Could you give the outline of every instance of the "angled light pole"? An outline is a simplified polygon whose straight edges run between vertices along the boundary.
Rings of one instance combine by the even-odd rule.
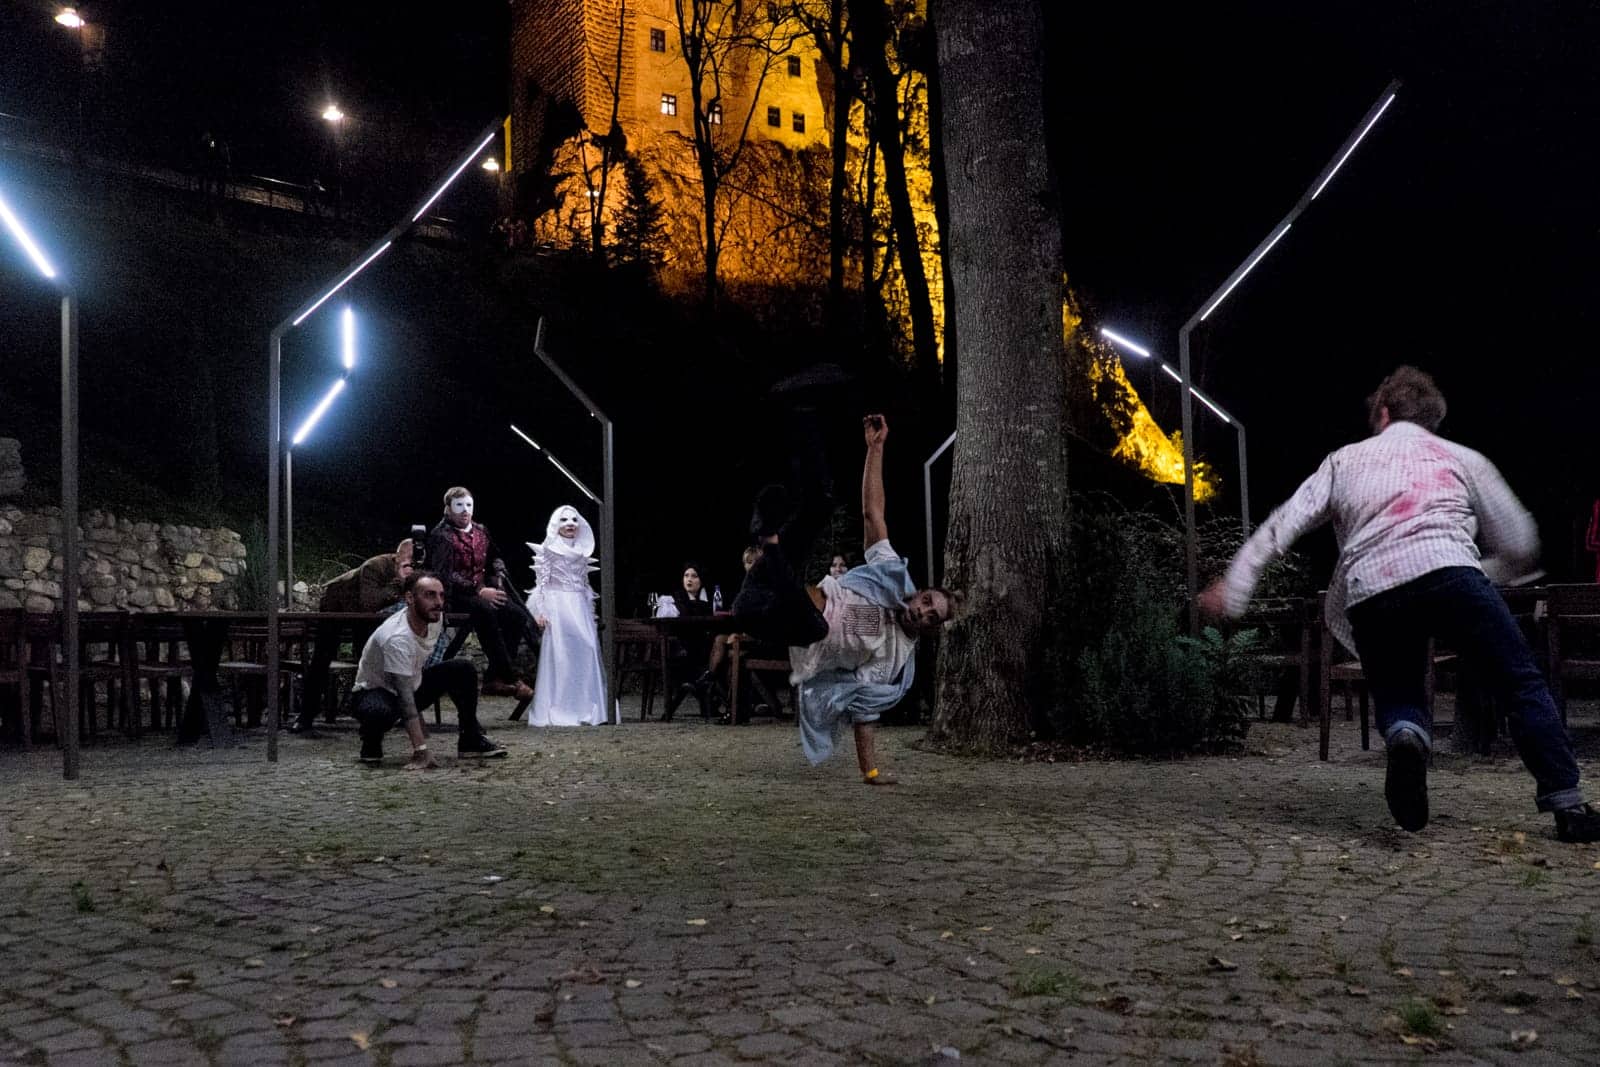
[[[266,565],[267,608],[266,689],[268,729],[267,760],[276,763],[278,755],[280,662],[280,601],[278,586],[280,460],[284,453],[281,425],[281,357],[283,337],[311,317],[324,304],[384,254],[414,226],[499,133],[504,118],[497,118],[482,132],[469,149],[456,159],[447,174],[419,203],[416,208],[375,241],[330,282],[274,327],[268,337],[268,491]]]
[[[56,701],[67,710],[57,713],[62,735],[64,779],[75,780],[79,775],[79,748],[77,702],[80,685],[79,620],[80,557],[79,552],[78,365],[78,311],[75,291],[44,253],[4,197],[0,193],[0,221],[40,275],[59,291],[61,303],[61,460],[61,474],[63,559],[61,593],[66,699]]]
[[[291,438],[284,454],[285,530],[285,606],[292,610],[294,585],[292,458],[293,449],[305,440],[344,388],[355,365],[356,349],[355,316],[352,308],[347,305],[343,308],[340,319],[342,377],[337,378]]]
[[[541,315],[536,329],[534,353],[549,370],[602,426],[602,496],[598,499],[569,471],[546,452],[547,457],[598,505],[600,514],[600,544],[602,651],[607,703],[611,705],[615,721],[620,725],[620,712],[610,696],[615,692],[613,673],[615,666],[616,593],[615,526],[616,501],[614,475],[614,424],[559,366],[545,348],[546,320]],[[517,432],[532,444],[533,440]]]
[[[1401,85],[1397,79],[1388,85],[1304,194],[1283,218],[1187,321],[1179,332],[1179,361],[1181,394],[1187,589],[1189,604],[1189,628],[1192,636],[1199,633],[1198,579],[1198,553],[1193,474],[1194,452],[1190,338],[1194,330],[1214,312],[1287,233],[1296,219],[1325,190],[1332,179],[1395,100]]]
[[[1242,530],[1247,538],[1251,531],[1246,440],[1246,432],[1243,423],[1198,389],[1191,386],[1190,393],[1198,399],[1224,423],[1233,427],[1237,434],[1238,468]],[[1181,385],[1182,379],[1180,372],[1148,349],[1115,331],[1102,327],[1099,334],[1118,349],[1143,359],[1152,360],[1169,377]]]

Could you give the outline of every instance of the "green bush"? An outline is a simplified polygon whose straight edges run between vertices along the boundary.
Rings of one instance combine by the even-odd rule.
[[[1145,513],[1128,513],[1103,500],[1075,500],[1069,595],[1058,611],[1056,622],[1058,667],[1067,684],[1052,723],[1059,735],[1072,742],[1126,754],[1169,755],[1236,748],[1248,733],[1250,695],[1262,681],[1248,655],[1261,649],[1262,635],[1252,629],[1229,634],[1208,626],[1198,639],[1187,637],[1181,526],[1176,531]]]

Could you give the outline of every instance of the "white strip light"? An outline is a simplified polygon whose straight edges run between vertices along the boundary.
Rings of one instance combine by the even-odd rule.
[[[1204,321],[1226,298],[1248,274],[1271,250],[1293,225],[1287,222],[1234,280],[1200,316],[1200,320]]]
[[[538,451],[562,473],[587,497],[595,504],[600,504],[599,498],[571,471],[552,454],[513,424],[509,427],[514,433]]]
[[[1102,327],[1100,331],[1101,335],[1114,344],[1142,358],[1148,358],[1152,355],[1149,350],[1135,343],[1129,339],[1109,329]]]
[[[1349,148],[1337,162],[1324,180],[1311,195],[1310,199],[1314,201],[1326,187],[1340,168],[1353,153],[1361,141],[1374,126],[1386,110],[1395,99],[1397,94],[1391,93],[1381,106],[1373,117],[1352,142]]]
[[[57,276],[57,272],[44,255],[5,201],[0,197],[0,218],[35,266],[45,278],[54,280]]]
[[[292,326],[298,326],[325,302],[334,295],[363,270],[392,246],[393,241],[387,241],[349,272],[317,300],[304,312],[292,321]]]
[[[354,369],[356,357],[355,317],[352,308],[347,305],[343,310],[341,318],[342,352],[343,367],[347,372]]]
[[[291,441],[291,447],[300,445],[331,405],[334,400],[342,391],[346,383],[344,377],[336,380],[328,392],[313,410],[306,420],[294,435]]]
[[[1191,386],[1189,392],[1203,403],[1227,424],[1232,425],[1232,419],[1198,389]],[[1169,364],[1162,362],[1161,367],[1166,374],[1181,385],[1182,379],[1178,371],[1174,370]]]
[[[476,158],[479,153],[498,135],[498,131],[488,135],[427,200],[423,204],[410,221],[416,222],[425,214],[432,205],[449,187],[454,181]]]

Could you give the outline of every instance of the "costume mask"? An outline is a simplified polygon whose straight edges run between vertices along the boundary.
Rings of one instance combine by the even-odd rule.
[[[470,495],[456,498],[450,502],[449,507],[452,517],[465,516],[469,526],[474,513],[474,501]]]

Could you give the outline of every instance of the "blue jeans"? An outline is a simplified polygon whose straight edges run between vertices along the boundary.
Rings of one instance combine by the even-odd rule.
[[[1424,696],[1428,637],[1438,637],[1454,648],[1507,712],[1510,731],[1521,758],[1537,783],[1537,809],[1547,811],[1583,804],[1575,755],[1545,680],[1522,633],[1501,596],[1481,571],[1470,567],[1445,567],[1353,605],[1348,612],[1359,657],[1375,704],[1377,724],[1387,742],[1401,729],[1410,729],[1431,746],[1431,720]]]

